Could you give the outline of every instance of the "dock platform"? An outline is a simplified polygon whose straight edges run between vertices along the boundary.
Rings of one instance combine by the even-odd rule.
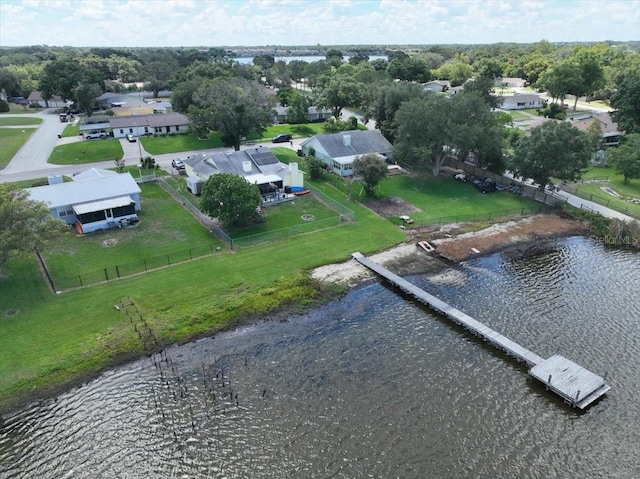
[[[562,356],[558,355],[545,359],[511,340],[452,306],[393,273],[360,253],[356,252],[351,255],[357,261],[395,286],[469,331],[481,339],[525,364],[529,367],[529,375],[544,384],[546,388],[563,398],[564,402],[580,409],[584,409],[610,390],[604,379]]]

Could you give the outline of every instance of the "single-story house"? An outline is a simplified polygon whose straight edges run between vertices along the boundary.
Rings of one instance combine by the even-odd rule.
[[[323,121],[329,119],[332,115],[331,110],[327,109],[320,109],[314,106],[309,106],[307,114],[307,121],[312,122]],[[289,123],[288,114],[289,107],[278,106],[273,108],[272,122],[278,124]]]
[[[521,88],[526,86],[527,82],[525,79],[512,77],[497,77],[494,81],[494,87],[517,88]]]
[[[435,92],[446,92],[450,87],[450,82],[445,80],[435,80],[422,84],[422,89]]]
[[[618,146],[620,141],[626,132],[620,131],[617,125],[613,120],[608,112],[602,112],[600,113],[591,113],[585,116],[579,116],[569,117],[568,119],[575,127],[584,132],[586,132],[594,122],[598,122],[602,131],[603,142],[603,146]]]
[[[45,100],[42,96],[40,91],[32,91],[27,100],[28,104],[36,106],[43,108],[65,108],[71,106],[72,102],[63,100],[59,95],[53,95],[49,100]]]
[[[138,103],[132,104],[128,103],[119,107],[111,109],[116,117],[131,116],[141,116],[152,115],[156,113],[153,107],[145,103]]]
[[[545,100],[538,95],[534,94],[516,94],[511,96],[504,96],[501,108],[505,110],[535,109],[539,108],[543,108],[545,104]]]
[[[279,161],[268,147],[257,147],[243,150],[209,154],[205,153],[195,154],[183,160],[188,178],[199,178],[204,181],[214,174],[226,173],[241,176],[247,181],[258,186],[264,202],[280,201],[287,198],[287,193],[303,189],[304,185],[303,172],[299,170],[297,163],[284,164]]]
[[[25,189],[32,199],[44,202],[49,209],[52,217],[64,220],[67,224],[74,225],[80,234],[134,224],[139,220],[136,212],[141,210],[140,197],[141,189],[129,173],[118,173],[108,170],[92,168],[75,176],[72,182],[63,182],[61,176],[55,176],[49,177],[49,185]]]
[[[100,109],[111,109],[115,112],[117,109],[127,105],[144,105],[144,99],[138,96],[122,93],[106,92],[95,99]]]
[[[391,158],[392,144],[377,130],[353,130],[331,134],[317,135],[301,143],[301,149],[304,155],[309,155],[310,150],[314,149],[314,156],[323,160],[330,170],[339,175],[344,177],[353,175],[353,160],[358,156],[374,153],[378,154],[387,159]]]
[[[130,116],[112,117],[109,122],[114,138],[124,138],[127,134],[131,134],[135,136],[140,136],[156,134],[164,134],[187,131],[189,127],[189,121],[186,116],[178,113],[138,116],[134,115]]]

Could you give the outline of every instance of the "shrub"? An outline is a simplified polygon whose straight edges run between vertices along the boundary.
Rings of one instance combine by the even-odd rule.
[[[4,100],[0,98],[0,113],[8,112],[10,109],[8,103]]]

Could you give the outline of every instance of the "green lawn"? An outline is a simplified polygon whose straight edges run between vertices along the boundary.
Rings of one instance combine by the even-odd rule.
[[[38,125],[42,123],[42,118],[24,117],[4,117],[0,116],[0,127],[9,126]]]
[[[24,130],[16,128],[0,128],[0,145],[2,145],[0,149],[0,169],[4,169],[10,162],[18,151],[33,133],[35,129],[26,127]]]
[[[422,222],[427,223],[439,218],[446,218],[469,215],[495,213],[520,210],[540,207],[540,203],[533,200],[509,193],[505,191],[499,191],[486,194],[482,193],[470,183],[462,183],[450,178],[445,178],[398,176],[392,176],[382,181],[378,188],[378,197],[400,197],[422,211],[409,214],[417,223]],[[366,199],[359,195],[361,187],[355,183],[352,188],[353,195],[362,199],[366,203]],[[392,219],[397,223],[397,218]]]
[[[50,156],[48,162],[53,164],[68,165],[84,164],[93,162],[114,160],[122,158],[124,153],[119,140],[115,139],[96,139],[62,145],[55,147]]]
[[[309,228],[314,229],[312,222],[338,217],[340,213],[324,205],[316,199],[314,195],[308,194],[287,202],[262,208],[265,222],[241,228],[228,228],[227,232],[231,238],[235,239],[287,228],[294,228],[299,225],[303,227],[309,226]],[[305,229],[306,232],[310,231]]]
[[[141,222],[136,227],[98,232],[86,235],[71,234],[69,238],[43,254],[54,280],[91,272],[105,268],[113,272],[116,265],[122,265],[175,252],[184,251],[190,248],[213,243],[217,246],[221,246],[220,242],[213,236],[178,203],[173,200],[167,193],[154,183],[141,184],[142,211],[138,213]],[[112,240],[116,244],[105,246],[106,240]]]
[[[64,137],[75,137],[79,136],[80,132],[79,130],[80,128],[80,123],[71,123],[73,124],[68,124],[65,128],[61,136]]]
[[[0,299],[0,406],[33,390],[53,386],[108,366],[116,356],[140,354],[141,345],[129,322],[113,305],[132,298],[157,336],[167,343],[181,341],[231,325],[245,315],[263,315],[285,304],[303,307],[318,299],[318,286],[303,273],[319,265],[347,260],[355,250],[368,254],[401,242],[404,238],[402,231],[355,202],[349,202],[331,185],[322,185],[325,194],[339,198],[355,211],[358,222],[235,251],[223,251],[219,254],[141,275],[54,296],[48,292],[33,258],[13,259],[7,266]],[[163,231],[183,248],[200,241],[172,237],[172,232]],[[148,254],[156,254],[154,244],[148,244]],[[97,264],[97,260],[85,258],[87,265]],[[86,245],[98,251],[101,245]],[[67,261],[81,261],[67,255]]]
[[[574,185],[578,187],[577,195],[583,198],[600,204],[640,219],[640,204],[633,203],[622,198],[618,198],[602,190],[602,187],[607,186],[619,194],[625,196],[640,198],[640,181],[636,180],[626,185],[622,182],[618,183],[614,181],[605,182],[581,183]],[[568,191],[572,192],[575,190],[571,189]]]
[[[43,108],[33,108],[27,107],[13,103],[9,103],[10,110],[7,114],[32,114],[40,112],[46,110]]]
[[[201,140],[193,135],[162,136],[154,137],[153,136],[141,137],[138,139],[146,151],[153,155],[205,149],[217,148],[223,146],[220,136],[217,132],[212,132],[209,139]]]

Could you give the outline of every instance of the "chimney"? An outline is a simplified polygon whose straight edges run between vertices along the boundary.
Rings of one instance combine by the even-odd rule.
[[[344,146],[350,146],[351,144],[351,135],[343,135],[343,142]]]

